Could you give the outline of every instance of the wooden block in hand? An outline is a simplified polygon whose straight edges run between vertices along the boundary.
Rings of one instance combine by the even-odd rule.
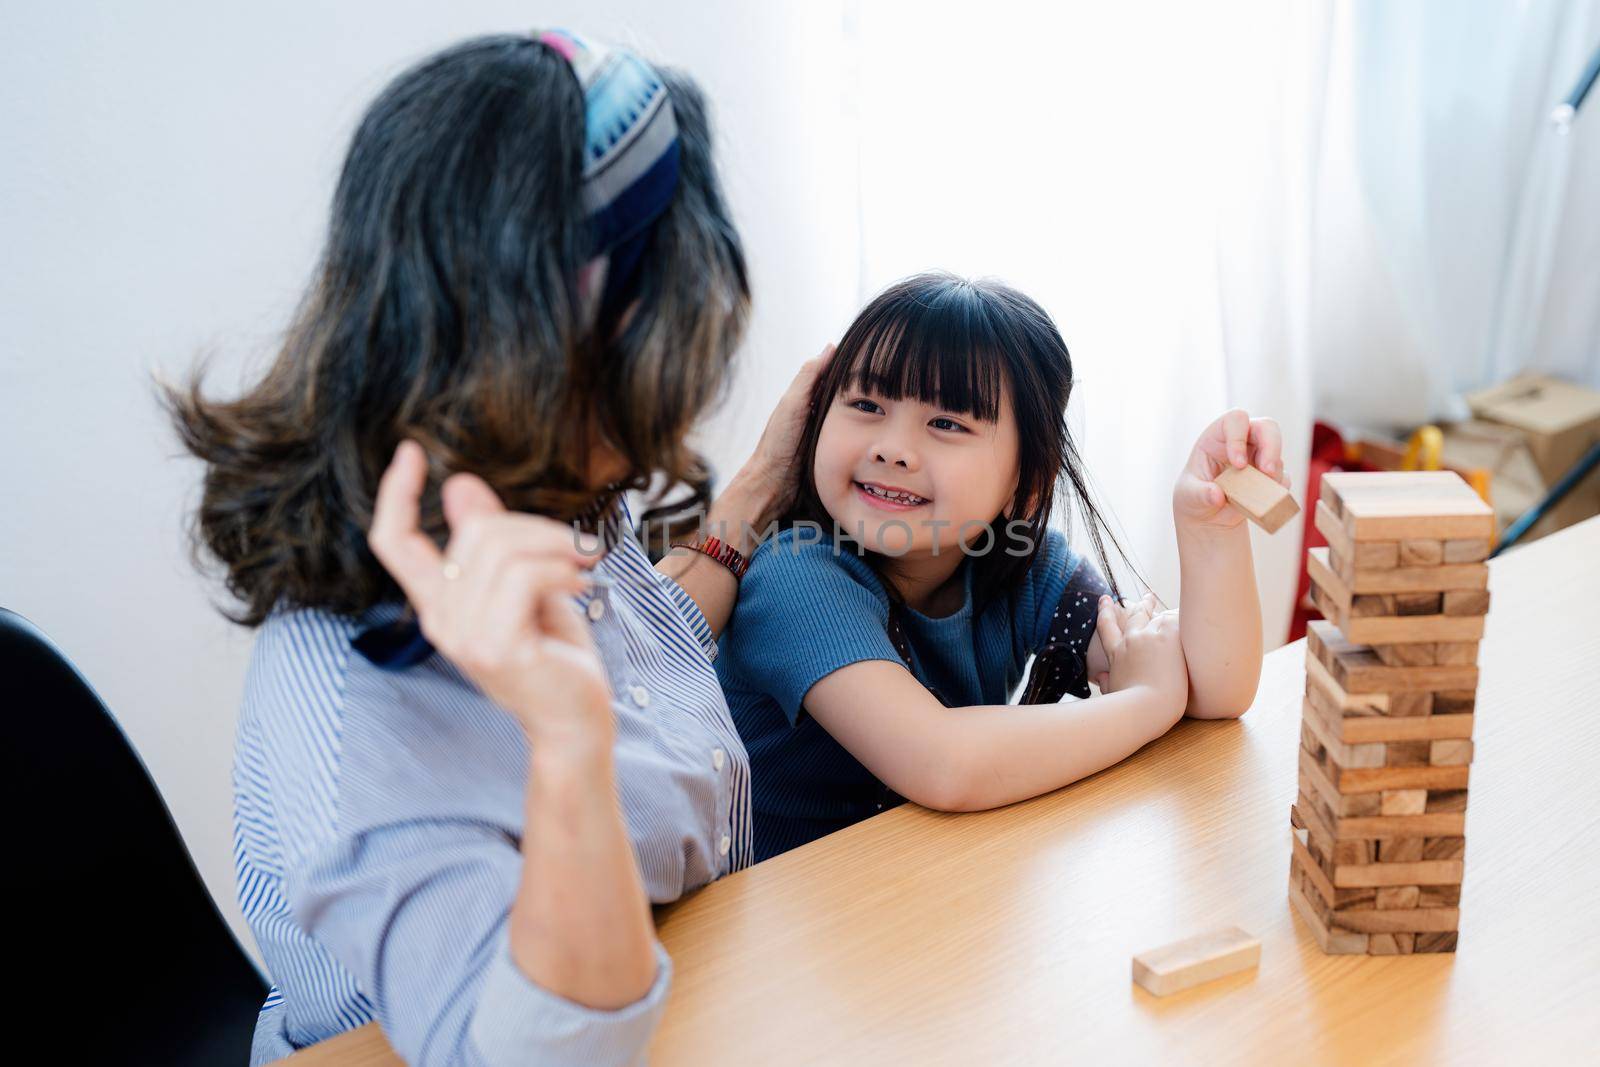
[[[1252,466],[1241,468],[1227,467],[1215,480],[1230,502],[1250,519],[1269,533],[1274,533],[1299,512],[1299,507],[1289,490],[1274,479]]]
[[[1153,995],[1165,996],[1223,976],[1256,967],[1260,958],[1260,941],[1237,927],[1230,927],[1142,953],[1134,957],[1132,963],[1133,980]]]

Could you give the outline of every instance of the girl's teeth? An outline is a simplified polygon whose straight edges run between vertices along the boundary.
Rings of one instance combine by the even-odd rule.
[[[862,486],[873,495],[895,502],[910,504],[926,502],[922,498],[907,494],[893,493],[871,486]]]

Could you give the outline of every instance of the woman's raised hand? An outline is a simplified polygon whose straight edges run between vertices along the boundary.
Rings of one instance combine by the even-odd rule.
[[[588,586],[586,571],[595,561],[568,526],[543,517],[508,511],[490,487],[477,476],[458,472],[444,482],[441,493],[450,536],[443,554],[420,528],[420,500],[427,476],[427,457],[418,443],[404,441],[379,483],[368,541],[375,556],[396,580],[417,614],[423,634],[436,649],[456,664],[486,695],[518,718],[531,739],[546,741],[601,741],[608,751],[613,728],[609,684],[586,623],[570,599]]]
[[[799,466],[797,461],[808,416],[810,395],[818,377],[834,354],[835,346],[830,343],[817,355],[802,364],[771,415],[745,470],[763,483],[768,493],[776,502],[776,510],[782,510],[794,497]]]
[[[1225,494],[1215,483],[1216,476],[1229,467],[1241,468],[1251,464],[1287,487],[1291,482],[1283,470],[1281,429],[1275,419],[1251,417],[1241,409],[1233,409],[1214,420],[1200,435],[1174,487],[1173,501],[1175,518],[1178,523],[1232,529],[1245,520],[1243,514],[1228,504]]]

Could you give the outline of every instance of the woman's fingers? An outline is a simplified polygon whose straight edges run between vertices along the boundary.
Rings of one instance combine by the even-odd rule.
[[[506,513],[506,509],[500,499],[482,478],[468,472],[459,472],[448,476],[441,487],[441,497],[446,521],[452,530],[462,525],[470,518]]]
[[[443,556],[420,528],[420,502],[427,476],[426,452],[415,442],[406,439],[399,445],[391,462],[380,479],[374,503],[373,521],[368,534],[368,544],[374,555],[397,582],[411,603],[420,610],[437,599],[442,577]]]
[[[539,603],[547,594],[570,598],[582,592],[582,574],[569,562],[546,556],[524,556],[509,557],[475,592],[480,599],[474,601],[474,648],[463,653],[469,661],[480,655],[484,661],[461,663],[468,670],[490,669],[510,658],[515,650],[526,657],[525,648],[535,647],[541,639]]]
[[[497,567],[503,557],[513,554],[548,556],[568,561],[577,567],[590,568],[598,562],[597,542],[593,535],[579,533],[573,528],[545,517],[502,511],[496,513],[474,512],[466,514],[457,525],[452,526],[445,556],[459,567],[463,574]]]

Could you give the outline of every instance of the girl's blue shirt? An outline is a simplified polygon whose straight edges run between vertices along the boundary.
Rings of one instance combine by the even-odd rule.
[[[904,802],[803,711],[804,696],[818,680],[849,664],[871,660],[905,663],[889,632],[890,599],[878,575],[864,559],[827,539],[816,543],[814,531],[790,529],[764,543],[753,555],[715,665],[734,720],[751,758],[755,859],[765,859]],[[1061,533],[1050,530],[1017,588],[975,610],[972,559],[961,562],[964,599],[957,612],[936,618],[902,607],[897,611],[913,675],[948,707],[1006,704],[1021,682],[1030,654],[1053,648],[1048,670],[1059,672],[1060,688],[1081,697],[1089,695],[1084,657],[1095,628],[1100,594],[1109,590],[1096,567],[1072,551]]]

